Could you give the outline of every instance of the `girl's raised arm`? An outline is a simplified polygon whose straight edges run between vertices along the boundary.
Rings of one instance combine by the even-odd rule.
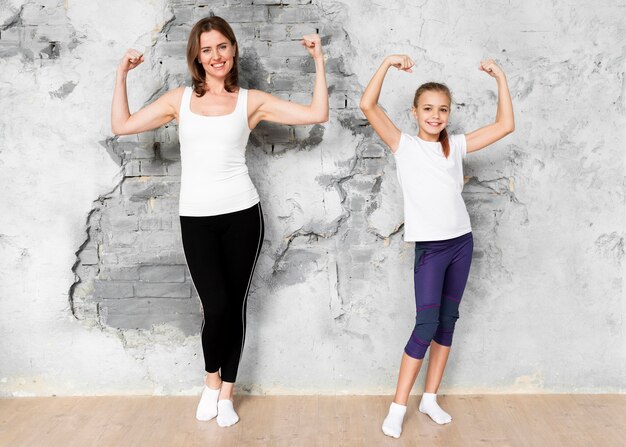
[[[139,133],[157,128],[176,118],[179,103],[182,97],[183,88],[176,89],[168,92],[155,101],[131,115],[128,104],[126,83],[127,73],[145,61],[143,55],[131,48],[124,56],[117,70],[111,113],[111,127],[114,135],[126,135]]]
[[[389,68],[393,66],[400,70],[408,72],[412,72],[411,68],[414,66],[414,62],[406,55],[389,55],[383,62],[370,81],[364,92],[360,102],[360,107],[375,131],[390,148],[392,152],[396,151],[399,145],[401,132],[395,125],[379,105],[378,102],[383,82]]]
[[[492,60],[486,60],[481,62],[480,69],[496,79],[498,90],[498,102],[495,122],[491,124],[466,134],[467,152],[472,152],[483,148],[499,140],[509,134],[513,132],[515,128],[513,107],[506,77],[502,69]]]
[[[260,121],[268,121],[281,124],[294,125],[316,124],[328,121],[329,110],[328,99],[328,90],[326,80],[324,59],[319,34],[304,35],[301,42],[314,59],[316,71],[312,101],[308,106],[284,100],[267,93],[257,90],[251,90],[249,97],[249,126],[252,130]]]

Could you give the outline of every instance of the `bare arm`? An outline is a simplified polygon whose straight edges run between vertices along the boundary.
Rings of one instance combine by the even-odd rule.
[[[392,55],[385,58],[383,62],[370,81],[360,101],[360,107],[363,112],[376,132],[381,138],[390,148],[393,153],[397,150],[400,140],[401,132],[395,125],[383,110],[378,103],[384,79],[390,67],[393,66],[400,70],[408,72],[412,72],[411,68],[415,64],[408,56],[402,55]]]
[[[111,127],[114,135],[126,135],[140,133],[160,127],[177,117],[177,109],[176,104],[180,102],[180,98],[182,94],[182,89],[173,90],[165,94],[155,101],[133,114],[130,113],[128,102],[126,83],[128,72],[144,62],[144,56],[134,50],[128,50],[117,69],[111,112]]]
[[[302,42],[314,60],[316,71],[312,102],[308,105],[303,105],[280,99],[270,94],[255,90],[250,91],[249,127],[254,128],[261,121],[269,121],[282,124],[299,125],[320,123],[328,121],[328,90],[326,81],[324,60],[319,35],[304,35]]]
[[[505,74],[501,68],[492,60],[481,61],[480,69],[496,79],[498,91],[498,101],[495,122],[466,134],[467,148],[468,153],[481,149],[499,140],[509,134],[513,132],[515,128],[512,102]]]

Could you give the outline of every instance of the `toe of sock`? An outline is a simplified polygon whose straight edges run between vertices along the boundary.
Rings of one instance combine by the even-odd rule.
[[[384,425],[383,424],[382,430],[385,435],[388,436],[395,438],[399,438],[401,433],[396,429],[391,428]]]
[[[217,415],[217,413],[206,413],[196,412],[196,419],[199,421],[204,421],[202,422],[208,421],[216,417]]]
[[[385,418],[382,425],[382,430],[385,435],[395,438],[399,438],[401,434],[402,430],[402,426],[398,422],[393,420],[394,419]]]
[[[235,424],[239,421],[239,417],[233,417],[229,418],[221,417],[218,414],[217,421],[218,425],[221,427],[229,427]]]
[[[442,414],[438,412],[425,412],[433,421],[440,425],[443,425],[451,422],[452,418],[448,415],[446,413]]]
[[[228,427],[233,425],[239,421],[239,417],[235,411],[231,400],[223,400],[218,402],[218,407],[217,422],[219,426],[224,427]]]

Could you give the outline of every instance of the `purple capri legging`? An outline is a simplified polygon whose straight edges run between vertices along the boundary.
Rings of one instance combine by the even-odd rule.
[[[415,327],[405,348],[405,353],[409,356],[416,359],[423,359],[432,339],[442,346],[451,346],[455,323],[459,316],[459,306],[467,281],[471,263],[473,247],[473,238],[471,232],[464,235],[451,239],[439,241],[415,242],[415,249],[414,286],[417,312]]]

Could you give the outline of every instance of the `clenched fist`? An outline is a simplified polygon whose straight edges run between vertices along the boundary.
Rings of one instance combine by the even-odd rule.
[[[133,49],[128,49],[126,53],[120,62],[118,69],[123,72],[127,72],[135,68],[144,62],[144,58],[143,54],[142,54],[137,51]]]

